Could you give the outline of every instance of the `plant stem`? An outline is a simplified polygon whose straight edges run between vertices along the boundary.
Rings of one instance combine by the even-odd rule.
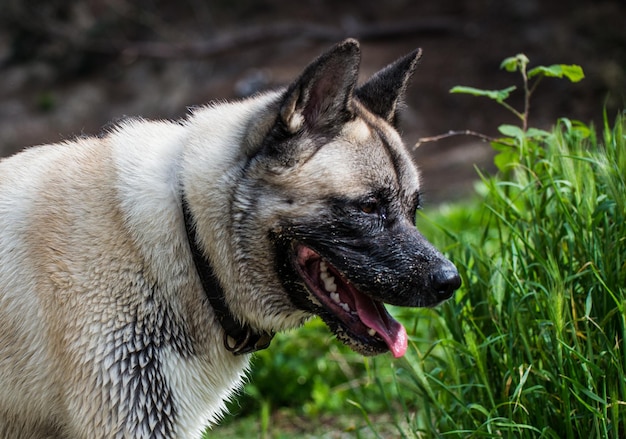
[[[415,150],[424,143],[433,142],[445,139],[450,137],[463,135],[468,136],[476,137],[484,141],[491,142],[497,141],[501,143],[507,143],[503,141],[506,139],[496,138],[489,136],[470,130],[451,130],[446,133],[434,136],[426,137],[419,138],[414,147]]]
[[[523,132],[527,132],[528,128],[528,121],[530,106],[530,100],[531,92],[528,85],[528,78],[526,68],[525,64],[520,68],[523,80],[524,86],[524,110],[522,120],[522,128]]]
[[[507,103],[503,101],[499,102],[502,106],[511,112],[517,117],[524,122],[526,121],[526,117],[525,114],[520,113],[520,112]]]

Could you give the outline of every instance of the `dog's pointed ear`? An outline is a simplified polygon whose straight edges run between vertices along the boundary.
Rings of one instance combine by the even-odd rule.
[[[384,119],[395,126],[397,125],[398,107],[403,98],[407,86],[422,55],[422,49],[417,49],[411,53],[397,60],[375,74],[355,91],[356,96],[370,111]]]
[[[335,124],[350,117],[351,113],[349,102],[357,82],[360,62],[360,52],[359,43],[353,39],[347,39],[320,56],[307,67],[296,81],[289,86],[280,109],[280,117],[284,125],[290,133],[294,133],[305,127],[312,128],[329,124]]]

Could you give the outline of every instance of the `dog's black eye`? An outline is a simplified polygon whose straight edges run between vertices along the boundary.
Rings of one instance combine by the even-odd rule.
[[[368,215],[377,215],[383,222],[387,218],[385,206],[383,204],[378,198],[373,197],[365,200],[359,203],[359,207],[360,211]]]
[[[379,209],[379,205],[377,200],[375,199],[371,199],[360,203],[359,207],[362,212],[368,214],[370,214],[377,213]]]

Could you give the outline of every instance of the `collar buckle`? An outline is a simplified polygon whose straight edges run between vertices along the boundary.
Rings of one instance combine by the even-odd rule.
[[[243,338],[234,338],[226,332],[224,334],[224,345],[226,349],[236,355],[246,354],[265,349],[270,345],[274,335],[263,331],[259,333],[254,332],[248,327],[246,327],[245,333]]]

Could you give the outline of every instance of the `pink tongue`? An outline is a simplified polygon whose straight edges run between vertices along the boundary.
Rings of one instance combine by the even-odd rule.
[[[402,324],[395,320],[384,310],[385,315],[382,315],[378,308],[372,300],[361,294],[355,294],[356,302],[356,309],[360,319],[364,324],[370,328],[375,330],[384,340],[395,358],[402,357],[406,352],[408,343],[408,339],[406,331]]]

